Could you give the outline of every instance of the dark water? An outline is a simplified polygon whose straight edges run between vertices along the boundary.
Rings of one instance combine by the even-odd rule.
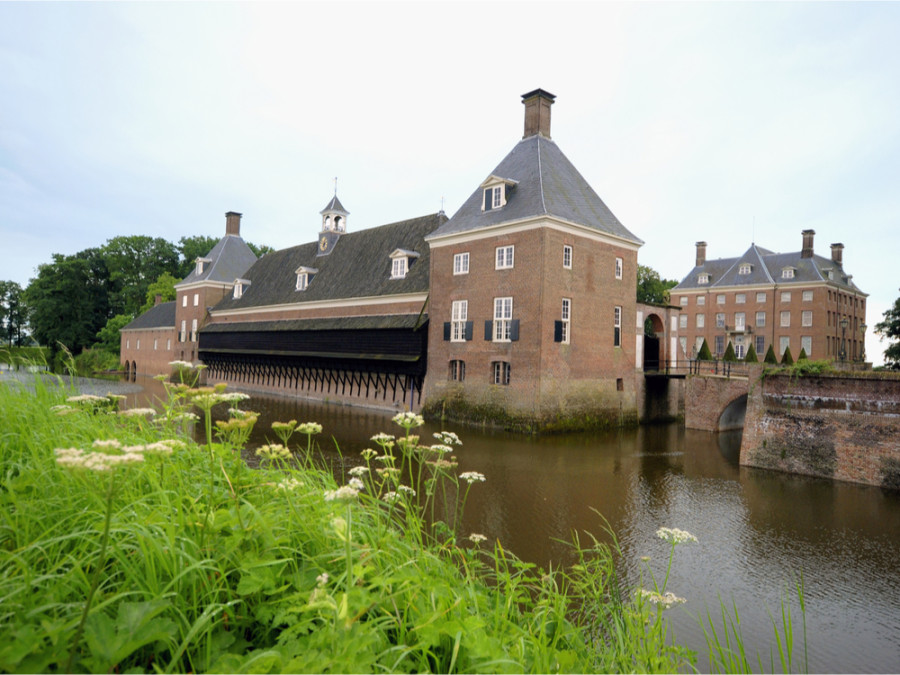
[[[721,633],[721,602],[738,608],[747,652],[763,656],[763,670],[771,670],[769,653],[774,644],[771,615],[780,619],[783,599],[795,580],[803,574],[810,672],[900,672],[900,492],[740,467],[736,461],[741,432],[717,435],[666,425],[628,431],[534,438],[447,425],[465,442],[458,450],[459,470],[484,472],[488,480],[471,488],[462,531],[486,534],[523,559],[545,567],[570,562],[568,543],[573,532],[590,533],[604,540],[605,518],[623,550],[622,571],[637,584],[643,556],[650,556],[649,566],[660,581],[665,576],[668,548],[654,533],[660,526],[683,528],[698,537],[699,543],[677,547],[668,587],[688,602],[668,612],[678,640],[701,652],[698,667],[705,671],[704,635],[695,617],[712,614]],[[360,463],[359,454],[376,432],[400,433],[386,413],[256,395],[241,407],[262,412],[253,441],[276,440],[269,430],[272,421],[319,421],[325,428],[318,441],[334,462]],[[802,619],[795,593],[791,602],[796,640],[795,671],[803,668]],[[423,439],[441,427],[429,424],[418,430]],[[332,449],[337,442],[344,460]]]

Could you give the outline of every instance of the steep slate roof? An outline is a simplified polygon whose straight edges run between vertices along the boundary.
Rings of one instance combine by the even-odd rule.
[[[136,318],[120,330],[139,330],[144,329],[167,328],[174,330],[176,318],[176,301],[163,302],[153,307]]]
[[[830,259],[817,255],[804,259],[799,251],[788,253],[774,253],[753,244],[744,254],[737,258],[706,260],[703,265],[694,267],[691,271],[672,291],[701,290],[730,287],[762,285],[776,283],[781,286],[827,281],[839,287],[861,293],[850,277],[843,270],[842,266]],[[739,268],[742,263],[752,264],[751,274],[739,275]],[[782,278],[782,270],[786,267],[794,267],[794,278]],[[709,274],[709,284],[698,284],[699,276],[703,273]],[[833,279],[829,280],[827,273],[829,269],[833,270]]]
[[[340,235],[330,255],[317,257],[318,246],[315,241],[265,255],[241,276],[251,282],[238,300],[228,295],[215,306],[214,311],[241,309],[273,305],[414,293],[427,293],[429,289],[429,248],[423,238],[447,220],[442,213],[417,218]],[[392,279],[390,254],[399,248],[417,252],[420,256],[411,259],[406,278]],[[302,266],[319,270],[312,276],[306,290],[296,291],[296,270]],[[217,330],[213,323],[202,330]]]
[[[326,212],[333,211],[341,212],[345,215],[350,215],[343,206],[335,194],[331,201],[326,206],[319,214],[325,214]]]
[[[239,235],[225,235],[205,257],[212,261],[202,274],[197,274],[196,265],[187,277],[176,286],[204,281],[209,281],[221,283],[232,283],[239,277],[257,260],[256,256]]]
[[[471,195],[450,220],[432,234],[428,239],[475,230],[489,226],[539,216],[553,216],[639,244],[644,242],[623,226],[573,165],[552,140],[539,135],[533,135],[520,141],[490,174],[501,178],[516,181],[517,185],[507,191],[507,202],[503,207],[482,212],[482,190],[481,186]]]
[[[419,317],[412,315],[380,315],[378,316],[324,318],[318,319],[301,319],[249,322],[223,322],[210,324],[203,328],[203,333],[223,333],[253,331],[311,331],[334,330],[355,330],[397,328],[417,329],[421,324]]]

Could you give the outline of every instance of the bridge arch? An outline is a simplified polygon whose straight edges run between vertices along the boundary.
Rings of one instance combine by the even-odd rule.
[[[746,393],[739,396],[726,405],[719,417],[717,427],[719,431],[724,431],[742,429],[744,426],[746,414],[748,396]]]

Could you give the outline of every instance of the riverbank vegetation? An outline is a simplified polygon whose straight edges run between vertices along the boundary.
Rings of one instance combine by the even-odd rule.
[[[395,433],[373,436],[371,447],[325,471],[316,460],[321,426],[292,420],[272,425],[271,442],[256,450],[260,468],[249,469],[240,452],[257,418],[244,395],[167,383],[171,397],[156,409],[119,410],[119,398],[84,396],[36,381],[33,391],[0,384],[0,626],[7,639],[0,643],[0,671],[15,672],[666,672],[692,670],[696,655],[672,641],[663,609],[681,601],[648,572],[640,589],[627,589],[616,574],[617,547],[591,539],[572,542],[575,563],[567,569],[542,570],[523,561],[479,533],[458,531],[467,495],[489,477],[473,472],[456,473],[455,454],[464,450],[453,432],[417,438],[418,415],[398,414]],[[721,641],[725,656],[715,657],[715,631],[709,647],[715,667],[741,670],[736,643]],[[691,535],[663,527],[658,534],[674,546],[690,540]],[[229,418],[213,424],[210,412],[216,405],[229,407]],[[205,442],[195,443],[188,433],[192,424],[200,425]]]

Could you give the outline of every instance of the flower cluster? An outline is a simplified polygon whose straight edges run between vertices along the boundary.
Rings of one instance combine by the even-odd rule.
[[[455,433],[446,431],[436,432],[432,436],[445,446],[458,445],[462,445],[462,442]]]
[[[276,484],[275,483],[275,488],[280,491],[293,491],[298,488],[303,487],[304,483],[294,478],[287,478]]]
[[[332,491],[326,491],[323,498],[327,501],[349,501],[357,498],[359,490],[349,484]]]
[[[147,416],[152,417],[157,414],[155,409],[151,408],[132,408],[130,409],[123,410],[118,413],[121,416],[132,417],[140,417]]]
[[[477,533],[471,533],[468,538],[471,542],[477,545],[487,540],[487,538],[485,535]]]
[[[469,483],[470,485],[475,482],[485,482],[485,477],[482,473],[473,471],[471,472],[466,472],[462,473],[459,477]]]
[[[272,461],[279,460],[286,460],[290,458],[291,454],[288,448],[280,444],[267,444],[259,447],[255,452],[256,456]]]
[[[420,415],[408,411],[396,414],[392,419],[393,422],[405,429],[408,430],[412,428],[422,426],[424,423],[424,418]]]
[[[365,466],[356,466],[351,468],[348,473],[352,476],[357,478],[361,478],[369,472],[369,468]]]
[[[55,450],[57,464],[66,468],[79,469],[84,469],[101,472],[110,470],[118,466],[145,461],[143,455],[139,453],[108,454],[104,452],[85,451],[78,448],[60,448]]]
[[[297,429],[300,433],[308,435],[312,435],[321,433],[323,429],[322,425],[314,422],[308,422],[299,425]]]
[[[662,527],[657,530],[656,536],[667,541],[671,544],[676,545],[683,543],[695,543],[699,541],[695,536],[688,532],[677,528],[670,528]]]
[[[660,605],[663,609],[667,609],[672,606],[686,602],[685,598],[678,597],[671,592],[661,593],[644,589],[640,589],[639,592],[640,596],[645,599],[654,604]]]

